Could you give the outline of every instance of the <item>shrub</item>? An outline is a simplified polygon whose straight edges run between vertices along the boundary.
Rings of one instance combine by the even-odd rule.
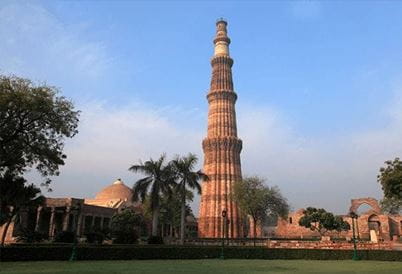
[[[148,244],[157,245],[162,245],[164,244],[163,239],[162,237],[158,236],[150,236],[148,239]]]
[[[47,233],[42,233],[27,229],[25,229],[21,231],[17,237],[17,242],[30,243],[35,243],[40,242],[44,240],[48,237]]]
[[[92,232],[85,234],[88,243],[94,244],[102,244],[105,237],[105,235],[103,233],[99,232]]]
[[[74,232],[66,231],[61,231],[63,232],[58,233],[55,238],[54,242],[65,243],[73,243],[75,239],[75,236]]]
[[[138,235],[136,231],[131,231],[130,233],[122,232],[116,232],[115,234],[115,238],[113,239],[113,243],[116,244],[137,244],[138,242]]]
[[[115,245],[91,246],[79,245],[77,248],[77,260],[121,260],[144,259],[198,259],[219,258],[221,252],[221,248],[217,246],[149,246],[127,245],[123,246]],[[224,251],[225,258],[232,259],[294,259],[317,260],[350,260],[353,254],[353,250],[329,250],[307,249],[270,249],[262,247],[227,247]],[[0,249],[0,261],[19,261],[60,260],[68,260],[71,255],[72,250],[72,246],[54,246],[26,245],[20,246],[17,245],[13,246],[8,246]],[[363,260],[394,261],[402,261],[402,251],[372,250],[358,250],[358,256]]]

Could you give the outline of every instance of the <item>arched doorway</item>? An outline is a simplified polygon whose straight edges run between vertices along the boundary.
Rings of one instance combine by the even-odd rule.
[[[378,215],[372,214],[368,219],[368,226],[370,234],[370,240],[373,242],[378,242],[378,238],[380,238],[381,232],[381,223],[379,219]]]

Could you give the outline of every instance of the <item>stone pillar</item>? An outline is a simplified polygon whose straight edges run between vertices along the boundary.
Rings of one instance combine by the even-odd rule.
[[[95,217],[96,216],[92,215],[91,225],[90,228],[89,232],[90,230],[90,232],[93,231],[95,223]]]
[[[37,209],[37,214],[35,227],[35,231],[38,232],[39,232],[40,228],[40,225],[41,213],[43,209],[42,205],[41,207],[40,205]]]
[[[83,228],[85,225],[85,215],[81,214],[78,215],[76,231],[76,236],[81,236]]]
[[[19,223],[20,228],[25,229],[27,228],[28,224],[28,212],[29,212],[28,208],[24,207],[22,209],[21,207],[20,214],[20,225]]]
[[[68,231],[68,230],[70,215],[71,208],[70,207],[66,207],[66,208],[63,220],[63,225],[62,230],[64,231]]]
[[[76,232],[77,230],[76,224],[77,222],[76,217],[77,219],[77,215],[73,210],[72,216],[73,216],[71,224],[71,228],[73,232]]]
[[[53,239],[54,235],[54,226],[55,216],[56,212],[55,207],[51,207],[51,215],[49,225],[49,238],[52,239]]]
[[[104,218],[105,217],[101,216],[100,227],[101,230],[103,230],[103,226]]]

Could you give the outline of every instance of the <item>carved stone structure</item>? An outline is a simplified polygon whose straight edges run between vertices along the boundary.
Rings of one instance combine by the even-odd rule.
[[[28,208],[22,211],[19,224],[11,223],[7,231],[5,243],[14,243],[23,230],[39,232],[49,240],[53,240],[57,234],[63,231],[67,231],[76,233],[77,237],[84,240],[87,233],[108,228],[110,228],[112,217],[114,214],[128,208],[135,210],[137,212],[142,212],[142,204],[132,202],[132,189],[127,186],[120,179],[109,185],[96,194],[95,199],[89,198],[82,199],[76,198],[46,198],[44,204],[37,208]],[[186,233],[188,238],[193,237],[197,230],[197,220],[191,216],[187,216],[185,225]],[[173,234],[178,237],[179,228],[174,228],[169,224],[161,223],[161,236],[168,236]],[[0,226],[0,235],[2,235],[5,225]],[[149,224],[149,229],[151,228],[151,224]]]
[[[241,179],[241,167],[240,154],[242,147],[242,142],[237,136],[237,132],[235,108],[235,104],[237,96],[233,89],[233,85],[231,68],[233,64],[233,60],[229,54],[229,48],[230,40],[227,34],[227,22],[222,19],[216,22],[217,29],[214,41],[215,49],[211,62],[212,68],[212,76],[210,88],[207,97],[209,105],[208,122],[208,129],[207,136],[202,143],[204,154],[204,171],[209,177],[209,181],[203,182],[199,219],[199,237],[218,238],[225,236],[232,238],[243,236],[240,217],[238,208],[231,195],[235,181]],[[222,215],[223,210],[227,212],[227,223],[224,227],[224,219]]]
[[[361,205],[366,204],[370,206],[377,214],[381,213],[381,208],[380,208],[377,200],[373,198],[368,197],[366,198],[351,199],[351,206],[349,210],[349,212],[352,212],[357,213],[357,210]]]
[[[357,213],[359,207],[364,204],[369,205],[371,208],[367,211],[360,214],[355,222],[356,234],[356,238],[368,240],[374,242],[381,241],[387,241],[396,239],[402,236],[402,215],[394,215],[384,214],[381,210],[376,199],[372,198],[351,199],[351,206],[348,212],[353,212]],[[287,219],[279,219],[275,232],[275,237],[292,238],[303,238],[320,237],[319,233],[299,225],[299,220],[303,215],[303,209],[299,209],[299,210],[290,214]],[[330,233],[330,236],[335,237],[339,237],[352,238],[352,229],[351,230],[339,233],[335,232]],[[348,214],[342,216],[344,220],[348,222],[352,227],[352,219]]]
[[[120,180],[117,181],[105,188],[97,194],[95,199],[63,198],[46,198],[43,206],[36,208],[25,209],[21,214],[21,221],[19,225],[12,223],[7,231],[6,243],[14,242],[21,230],[28,229],[47,235],[51,241],[59,232],[66,231],[75,232],[78,237],[82,237],[87,233],[97,229],[109,228],[111,223],[111,219],[114,214],[122,209],[130,207],[140,209],[140,205],[131,202],[132,190]],[[4,228],[3,225],[0,229],[0,236]]]

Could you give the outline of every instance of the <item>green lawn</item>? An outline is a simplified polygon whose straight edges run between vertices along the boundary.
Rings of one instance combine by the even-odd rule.
[[[190,274],[203,273],[213,274],[218,273],[228,273],[232,274],[241,273],[381,273],[383,274],[402,273],[402,262],[364,261],[318,261],[296,260],[226,260],[210,259],[208,260],[160,260],[138,261],[87,261],[67,262],[63,261],[49,262],[4,262],[0,263],[0,273],[106,273],[110,274],[115,273],[188,273]]]

